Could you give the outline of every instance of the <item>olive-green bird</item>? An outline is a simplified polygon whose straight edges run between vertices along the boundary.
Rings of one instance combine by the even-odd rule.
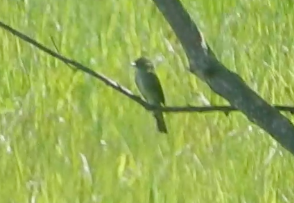
[[[135,80],[137,87],[143,96],[149,104],[160,106],[165,104],[165,100],[162,88],[159,80],[154,71],[154,67],[151,61],[144,57],[140,57],[140,58],[133,62],[132,64],[136,69],[135,76]],[[163,133],[168,133],[167,129],[162,112],[158,111],[153,111],[153,114],[156,120],[158,130]]]

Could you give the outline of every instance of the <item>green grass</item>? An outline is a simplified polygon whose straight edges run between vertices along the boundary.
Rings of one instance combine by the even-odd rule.
[[[80,72],[74,72],[64,64],[21,41],[0,28],[0,202],[38,202],[47,203],[76,202],[176,203],[213,202],[217,203],[256,202],[273,203],[294,202],[294,162],[292,156],[278,145],[268,135],[252,124],[241,113],[233,113],[228,116],[218,112],[207,114],[166,114],[170,134],[162,135],[156,131],[152,116],[137,104],[108,87],[99,81]],[[153,59],[162,55],[166,59],[158,65],[157,71],[164,88],[168,105],[203,105],[201,98],[205,98],[212,104],[227,104],[225,100],[216,95],[202,82],[186,71],[186,59],[179,43],[162,16],[150,0],[90,1],[64,0],[60,1],[18,0],[1,0],[0,20],[54,49],[50,37],[53,37],[61,53],[82,63],[98,72],[106,75],[137,93],[133,79],[133,71],[128,64],[142,53]],[[292,1],[268,0],[230,0],[214,1],[200,0],[194,1],[182,0],[186,7],[220,60],[230,69],[236,72],[256,91],[270,103],[293,105],[294,97],[293,25],[294,18]]]

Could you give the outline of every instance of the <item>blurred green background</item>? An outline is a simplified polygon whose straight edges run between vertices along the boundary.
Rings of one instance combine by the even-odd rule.
[[[58,203],[65,202],[76,203],[80,202],[173,203],[212,202],[216,203],[257,202],[271,203],[282,202],[294,202],[294,171],[293,158],[264,132],[252,124],[240,113],[233,113],[227,116],[222,113],[165,114],[170,134],[166,135],[158,133],[152,116],[137,104],[93,78],[80,72],[74,72],[65,64],[43,53],[0,28],[0,202],[22,203],[27,202]],[[186,70],[187,62],[181,47],[174,34],[151,0],[109,0],[105,1],[45,0],[1,0],[0,20],[55,50],[51,37],[53,38],[61,54],[74,59],[94,70],[107,76],[129,88],[137,94],[130,62],[143,54],[157,62],[157,72],[165,92],[167,105],[219,105],[228,103],[212,92],[207,85]],[[203,33],[207,41],[219,59],[231,70],[239,74],[249,86],[270,103],[293,105],[294,97],[293,27],[294,23],[293,2],[289,0],[219,0],[181,0]],[[292,120],[291,114],[285,114]],[[158,63],[158,58],[164,59]]]

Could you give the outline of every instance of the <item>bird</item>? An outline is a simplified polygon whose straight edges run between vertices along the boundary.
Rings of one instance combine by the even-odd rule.
[[[144,98],[147,102],[148,103],[152,105],[161,106],[165,105],[165,99],[162,87],[160,83],[159,79],[155,73],[153,64],[152,63],[149,59],[143,56],[134,61],[131,65],[135,67],[135,82],[138,89]],[[168,132],[162,111],[155,110],[153,111],[153,115],[155,118],[156,122],[158,131],[167,134]]]

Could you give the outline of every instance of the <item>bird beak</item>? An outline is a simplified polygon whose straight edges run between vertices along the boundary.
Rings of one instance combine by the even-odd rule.
[[[135,67],[136,65],[136,63],[135,62],[131,62],[131,66]]]

